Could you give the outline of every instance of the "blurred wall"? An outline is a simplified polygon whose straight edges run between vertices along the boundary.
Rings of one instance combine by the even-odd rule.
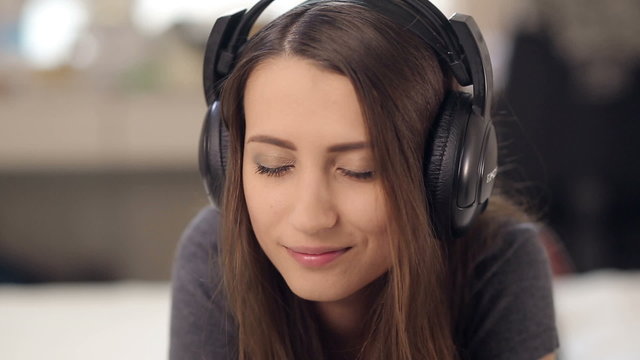
[[[207,203],[197,170],[196,146],[205,107],[201,87],[202,48],[216,16],[250,5],[255,1],[169,2],[146,0],[90,1],[78,0],[6,0],[0,3],[0,281],[65,281],[123,279],[167,279],[177,239],[190,218]],[[441,0],[435,2],[447,16],[455,11],[472,14],[482,29],[491,53],[497,90],[506,101],[497,109],[516,119],[508,137],[513,139],[515,165],[523,170],[535,198],[542,193],[544,217],[554,226],[581,270],[603,267],[638,267],[635,231],[637,227],[637,170],[626,161],[637,153],[638,102],[622,97],[594,105],[581,100],[588,98],[574,95],[581,85],[565,76],[573,59],[558,52],[558,45],[567,42],[544,17],[562,14],[562,8],[553,8],[550,3],[576,7],[572,0],[549,2],[538,0],[511,2],[504,0]],[[26,56],[47,46],[27,50],[27,23],[46,25],[32,36],[62,36],[54,30],[63,28],[70,18],[78,20],[71,47],[55,66],[39,66]],[[44,22],[26,10],[42,4],[75,5],[75,16],[48,16]],[[276,0],[267,13],[268,19],[290,8],[298,0]],[[587,21],[604,29],[612,27],[611,23],[599,23],[597,13]],[[634,47],[621,40],[621,51],[601,53],[627,54]],[[618,5],[630,0],[609,1],[615,23]],[[597,28],[584,33],[597,40],[601,33]],[[566,79],[560,86],[551,80]],[[618,27],[629,31],[631,24]],[[586,12],[590,6],[579,5]],[[616,126],[601,127],[606,122]]]
[[[153,280],[168,279],[174,248],[182,230],[194,214],[207,203],[197,170],[196,146],[204,110],[200,81],[202,55],[200,39],[190,33],[198,24],[175,23],[162,32],[149,35],[131,22],[132,1],[83,2],[91,20],[78,38],[66,62],[47,68],[38,67],[28,62],[21,50],[19,41],[26,31],[20,29],[27,2],[14,1],[12,7],[3,3],[0,84],[0,281],[82,281],[130,278]]]

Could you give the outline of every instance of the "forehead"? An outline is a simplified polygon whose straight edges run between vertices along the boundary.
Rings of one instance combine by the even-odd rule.
[[[352,84],[347,77],[325,69],[312,61],[292,56],[279,56],[265,61],[258,65],[249,76],[245,90],[244,103],[247,136],[262,134],[284,137],[296,143],[309,142],[313,143],[351,141],[366,141],[367,133],[360,105]]]

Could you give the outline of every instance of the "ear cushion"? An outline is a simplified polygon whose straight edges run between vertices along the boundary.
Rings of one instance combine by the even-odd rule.
[[[429,202],[432,222],[439,236],[444,237],[449,237],[455,232],[452,228],[454,212],[453,202],[457,194],[455,187],[458,175],[458,162],[470,113],[471,109],[471,94],[459,92],[450,92],[446,96],[438,116],[434,121],[429,134],[425,157],[425,184]]]
[[[213,206],[220,209],[222,204],[222,196],[224,188],[226,165],[227,167],[227,160],[226,156],[229,145],[229,135],[222,119],[220,108],[220,104],[217,100],[209,108],[204,120],[200,139],[199,152],[199,163],[200,173],[208,196]]]

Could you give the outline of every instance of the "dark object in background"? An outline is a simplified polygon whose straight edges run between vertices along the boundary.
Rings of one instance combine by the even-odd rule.
[[[625,269],[640,268],[640,245],[638,233],[640,220],[640,146],[640,64],[636,64],[625,80],[629,85],[615,97],[604,100],[585,96],[572,75],[572,64],[558,52],[550,33],[542,31],[523,31],[516,35],[505,97],[522,125],[523,131],[533,143],[538,154],[526,149],[519,165],[523,167],[527,178],[548,188],[550,195],[547,218],[566,246],[578,271],[609,267]],[[540,163],[539,155],[544,164],[544,171],[534,165]]]
[[[28,269],[25,269],[21,266],[17,266],[11,263],[6,259],[0,258],[0,284],[10,283],[17,284],[26,284],[37,283],[42,281],[39,277],[29,272]]]

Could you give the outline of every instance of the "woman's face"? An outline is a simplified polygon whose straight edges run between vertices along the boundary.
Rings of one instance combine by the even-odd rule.
[[[243,186],[252,226],[261,248],[286,281],[290,289],[301,298],[314,301],[337,301],[351,296],[387,271],[391,264],[387,234],[388,218],[380,178],[375,174],[374,164],[362,113],[353,86],[346,77],[328,71],[307,60],[290,56],[282,56],[262,62],[251,74],[246,85],[244,104],[246,119],[245,148],[243,158]]]

